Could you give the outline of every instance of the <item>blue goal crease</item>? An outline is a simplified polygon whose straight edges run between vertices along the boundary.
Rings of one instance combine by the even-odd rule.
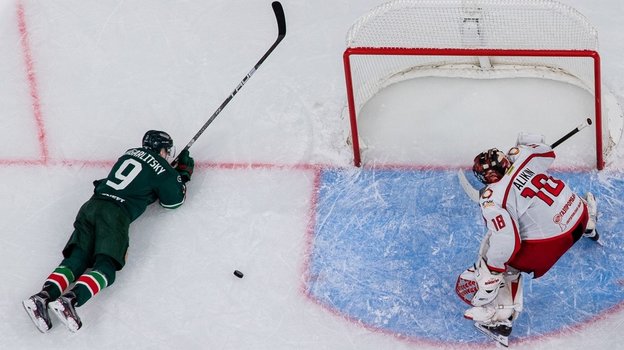
[[[474,261],[484,229],[479,209],[464,193],[453,170],[387,170],[371,169],[351,170],[327,169],[322,171],[317,204],[315,235],[310,259],[308,293],[324,305],[331,305],[336,311],[371,327],[413,338],[455,343],[484,342],[484,338],[462,315],[467,306],[456,295],[454,289],[457,276]],[[579,241],[544,277],[534,280],[525,277],[524,294],[524,311],[515,323],[512,336],[522,338],[552,333],[591,320],[621,304],[624,299],[623,279],[624,267],[622,225],[617,218],[624,208],[624,178],[620,175],[605,179],[594,172],[586,173],[555,172],[555,176],[564,179],[579,195],[591,190],[597,197],[599,213],[598,229],[603,237],[604,247],[587,239]]]

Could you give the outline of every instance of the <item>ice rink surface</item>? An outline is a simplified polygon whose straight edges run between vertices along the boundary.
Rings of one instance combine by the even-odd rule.
[[[483,349],[495,347],[461,317],[464,306],[454,294],[454,279],[473,259],[482,229],[477,209],[460,189],[453,169],[468,166],[482,147],[510,147],[519,131],[542,132],[552,141],[579,123],[568,114],[586,110],[588,97],[571,88],[548,82],[548,95],[535,93],[535,81],[466,84],[462,81],[410,81],[383,92],[367,107],[379,114],[390,106],[396,111],[386,119],[360,124],[369,147],[363,154],[370,166],[358,169],[351,166],[342,58],[345,33],[357,18],[381,2],[377,0],[283,0],[289,32],[280,45],[190,150],[197,163],[185,206],[171,212],[154,205],[132,225],[128,262],[113,284],[78,310],[85,326],[72,335],[58,321],[48,334],[39,334],[21,307],[21,300],[38,291],[48,274],[56,267],[78,208],[92,194],[92,180],[104,177],[112,164],[126,149],[137,146],[146,129],[168,130],[181,149],[275,40],[276,28],[270,1],[248,0],[183,1],[16,1],[0,0],[0,136],[5,145],[0,150],[1,235],[0,261],[4,267],[0,289],[0,349],[338,349]],[[604,171],[592,171],[591,133],[585,131],[558,149],[557,173],[579,191],[597,192],[604,248],[583,240],[545,277],[525,283],[525,311],[518,320],[511,341],[516,349],[617,349],[624,343],[622,209],[624,146],[620,145],[612,154]],[[617,0],[600,1],[566,0],[599,29],[604,85],[617,102],[624,103],[624,56],[623,5]],[[413,107],[422,106],[437,119],[425,124],[411,118]],[[539,130],[529,130],[533,113],[544,113]],[[493,139],[483,139],[483,126],[493,130]],[[241,280],[231,274],[236,268],[246,274]]]

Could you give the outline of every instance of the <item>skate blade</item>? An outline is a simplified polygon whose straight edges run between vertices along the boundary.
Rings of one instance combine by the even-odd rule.
[[[601,246],[605,246],[604,245],[601,238],[600,234],[596,231],[596,234],[594,236],[590,237],[585,236],[596,243]]]
[[[485,335],[492,340],[496,341],[499,344],[506,348],[509,346],[508,343],[508,337],[493,333],[493,332],[482,326],[477,323],[474,323],[474,326],[481,332]]]
[[[49,327],[43,318],[35,316],[36,305],[31,299],[27,299],[22,302],[23,306],[25,310],[36,327],[41,333],[46,333],[50,330],[51,326]]]
[[[71,318],[65,317],[64,313],[65,309],[61,303],[57,301],[49,302],[49,307],[60,321],[73,333],[77,332],[80,328],[75,320]]]

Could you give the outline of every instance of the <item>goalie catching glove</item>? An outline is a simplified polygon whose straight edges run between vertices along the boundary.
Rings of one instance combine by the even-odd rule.
[[[462,273],[458,278],[456,286],[456,291],[459,297],[465,302],[474,306],[483,306],[493,301],[498,294],[499,289],[504,282],[503,274],[492,272],[491,273],[482,257],[477,263]]]
[[[194,167],[194,159],[190,155],[189,151],[185,148],[180,154],[178,158],[178,162],[175,169],[180,175],[183,183],[186,183],[191,180],[191,177],[193,173]]]

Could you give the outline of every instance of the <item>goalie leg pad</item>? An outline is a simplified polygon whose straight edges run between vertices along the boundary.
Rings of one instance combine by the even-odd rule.
[[[464,318],[469,319],[481,324],[490,324],[495,316],[497,312],[496,308],[492,305],[488,305],[484,306],[474,307],[468,309],[464,313]]]
[[[589,216],[585,230],[582,236],[589,238],[594,241],[599,241],[600,235],[596,229],[597,215],[597,204],[596,200],[594,196],[591,192],[587,192],[584,201],[587,207],[588,212]]]
[[[595,197],[591,192],[587,192],[586,195],[586,201],[590,218],[594,223],[594,225],[597,220],[597,203]]]
[[[498,295],[491,303],[481,306],[475,306],[465,311],[464,317],[475,321],[480,324],[497,326],[502,324],[511,326],[511,321],[516,320],[523,307],[523,301],[522,278],[521,274],[507,274],[505,277],[505,282],[499,291]]]

